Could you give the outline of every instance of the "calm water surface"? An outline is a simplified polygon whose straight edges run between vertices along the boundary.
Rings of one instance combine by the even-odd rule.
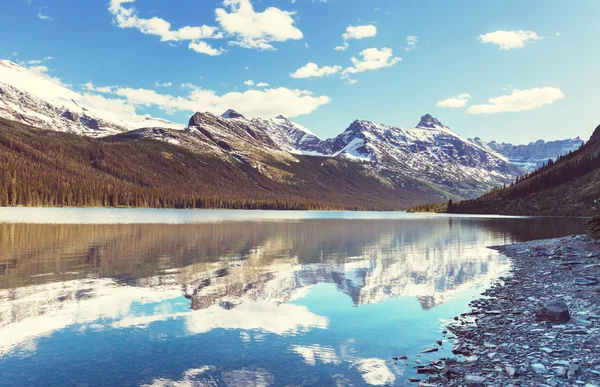
[[[407,378],[415,375],[414,362],[449,354],[448,342],[438,354],[417,356],[421,350],[436,345],[445,320],[466,310],[468,302],[508,268],[508,262],[486,246],[583,232],[582,219],[455,217],[393,213],[297,212],[33,209],[0,209],[0,385],[142,385],[167,386],[408,385]],[[394,363],[392,356],[409,355],[409,366]]]

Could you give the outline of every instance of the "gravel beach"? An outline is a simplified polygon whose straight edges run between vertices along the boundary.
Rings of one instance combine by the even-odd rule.
[[[542,240],[492,247],[513,260],[511,272],[482,294],[482,298],[472,301],[470,311],[454,318],[444,339],[450,341],[455,358],[441,359],[415,368],[423,377],[422,381],[413,380],[421,386],[600,386],[600,246],[587,237],[582,235],[556,239]]]

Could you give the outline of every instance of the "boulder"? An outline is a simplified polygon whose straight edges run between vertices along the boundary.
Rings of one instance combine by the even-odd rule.
[[[535,321],[547,321],[553,323],[562,324],[566,323],[570,321],[570,314],[567,306],[564,302],[560,301],[552,301],[544,306],[544,307],[535,312]]]

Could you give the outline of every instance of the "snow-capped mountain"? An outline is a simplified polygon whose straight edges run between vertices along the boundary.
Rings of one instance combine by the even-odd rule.
[[[101,106],[93,95],[79,93],[71,90],[65,86],[54,81],[41,76],[13,62],[6,60],[0,60],[0,117],[24,123],[38,128],[75,133],[88,136],[100,137],[120,133],[137,128],[155,126],[183,129],[184,125],[179,125],[166,120],[153,118],[149,116],[140,116],[132,115],[133,119],[125,120],[109,109]]]
[[[460,196],[467,197],[495,186],[510,182],[523,171],[520,168],[511,164],[506,158],[494,151],[483,147],[459,136],[430,114],[423,116],[415,128],[404,129],[368,121],[355,121],[342,133],[336,137],[319,143],[313,142],[300,144],[297,150],[339,158],[370,163],[384,176],[395,184],[404,184],[408,178],[434,183],[444,191]]]
[[[559,155],[566,154],[579,148],[584,142],[579,137],[562,140],[550,141],[539,140],[525,145],[515,145],[508,143],[497,143],[495,140],[487,143],[477,137],[472,141],[485,148],[499,153],[506,157],[510,162],[523,168],[528,172],[530,172],[540,167],[545,162],[551,159],[555,161]]]

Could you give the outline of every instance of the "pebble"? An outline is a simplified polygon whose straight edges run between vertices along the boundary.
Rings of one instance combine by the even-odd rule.
[[[542,386],[561,387],[571,386],[600,387],[600,286],[598,282],[600,275],[600,246],[584,235],[563,238],[528,242],[494,248],[513,261],[510,275],[501,278],[478,298],[470,303],[471,310],[451,320],[445,336],[455,355],[462,356],[462,360],[451,358],[433,361],[430,365],[421,365],[431,371],[425,383],[441,386]],[[566,267],[569,271],[559,270]]]

